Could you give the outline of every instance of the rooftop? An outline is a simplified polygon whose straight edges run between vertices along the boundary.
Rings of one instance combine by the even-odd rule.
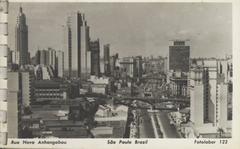
[[[58,81],[48,80],[39,80],[34,82],[34,86],[38,88],[59,88],[62,83],[63,82]]]

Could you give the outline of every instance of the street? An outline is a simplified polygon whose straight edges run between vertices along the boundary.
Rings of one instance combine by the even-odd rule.
[[[156,128],[159,129],[160,129],[163,134],[163,138],[180,138],[180,137],[175,127],[171,125],[170,126],[170,121],[168,117],[166,112],[158,111],[160,112],[155,112],[157,118],[156,119],[157,122],[154,122],[161,128]],[[149,114],[146,109],[140,109],[141,113],[142,123],[139,124],[140,128],[139,130],[140,138],[153,138],[154,136],[154,131],[153,126],[155,125],[152,125]],[[154,94],[152,94],[154,98],[161,96],[161,94],[163,87],[164,82],[157,80],[150,79],[145,83],[144,88],[143,86],[144,91],[150,91]],[[161,135],[160,133],[159,135]]]
[[[167,138],[180,138],[180,137],[177,131],[173,125],[170,125],[170,121],[168,117],[166,112],[158,112],[157,115],[158,116],[161,123],[160,123],[161,125],[161,129],[164,134],[164,137]]]
[[[154,138],[154,134],[153,129],[150,118],[149,114],[146,109],[141,109],[140,112],[140,118],[139,129],[140,133],[139,131],[140,138]]]

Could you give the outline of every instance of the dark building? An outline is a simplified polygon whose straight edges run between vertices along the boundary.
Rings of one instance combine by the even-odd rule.
[[[141,79],[142,77],[143,72],[143,68],[142,65],[143,61],[141,56],[137,56],[136,58],[135,56],[136,64],[135,68],[136,66],[135,71],[136,74],[135,74],[137,78],[137,79]]]
[[[203,91],[204,96],[203,94],[204,98],[203,102],[204,108],[203,113],[204,119],[204,123],[206,123],[210,121],[209,118],[209,106],[210,106],[214,103],[211,103],[210,97],[211,99],[210,87],[209,78],[210,80],[209,75],[209,70],[208,68],[204,68],[203,70],[203,74],[201,75],[203,75],[202,80],[203,78],[203,87],[204,93]]]
[[[35,55],[35,63],[34,61],[35,65],[40,64],[40,50],[37,50],[37,51]]]
[[[106,76],[110,76],[110,72],[111,74],[110,69],[110,46],[111,45],[108,44],[104,45],[104,73]]]
[[[120,79],[121,73],[120,69],[119,56],[117,52],[116,54],[111,57],[110,62],[111,74],[114,78],[115,79]]]
[[[15,30],[15,34],[16,48],[17,53],[18,51],[19,57],[19,65],[24,65],[29,64],[29,60],[28,47],[28,27],[26,23],[26,17],[22,10],[22,7],[20,7],[19,12],[17,19],[17,22]]]
[[[169,70],[185,72],[189,72],[189,64],[190,50],[190,46],[186,46],[185,43],[185,41],[174,41],[174,45],[173,46],[169,46]]]
[[[118,59],[118,53],[116,53],[116,54],[110,57],[110,72],[113,77],[115,73],[115,72],[118,68],[117,69],[116,63]]]
[[[46,50],[38,50],[35,55],[36,64],[38,64],[47,65],[48,61],[47,60],[48,54]]]
[[[100,48],[99,39],[95,41],[91,41],[90,43],[91,55],[91,75],[100,76]]]

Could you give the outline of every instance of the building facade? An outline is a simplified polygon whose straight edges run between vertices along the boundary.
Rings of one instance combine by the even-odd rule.
[[[48,48],[48,50],[42,49],[44,50],[37,50],[36,55],[35,53],[36,64],[47,65],[51,66],[54,70],[55,69],[56,63],[56,50],[52,49],[53,48]]]
[[[172,46],[169,46],[169,60],[168,64],[169,68],[168,69],[167,82],[170,83],[171,94],[174,96],[185,96],[183,97],[189,96],[189,93],[187,85],[188,83],[188,75],[190,64],[190,46],[186,46],[185,43],[186,42],[181,40],[177,40],[175,41],[174,41]]]
[[[105,46],[104,44],[104,72],[105,76],[110,76],[111,72],[110,71],[110,44],[106,44]]]
[[[60,51],[57,51],[56,66],[56,70],[57,68],[56,73],[57,71],[57,76],[62,78],[64,75],[64,52]]]
[[[19,13],[17,18],[17,22],[15,30],[15,40],[16,44],[15,48],[19,55],[19,65],[24,65],[29,64],[29,60],[28,47],[28,27],[26,23],[26,17],[24,13],[23,12],[22,7],[19,8]]]
[[[68,72],[68,76],[71,78],[79,78],[82,76],[86,76],[86,74],[90,74],[91,58],[91,54],[89,46],[90,39],[89,34],[89,27],[85,18],[84,14],[82,14],[78,12],[69,15],[67,19],[67,24],[65,28],[64,29],[65,33],[64,36],[66,36],[64,40],[65,45],[64,48],[66,51],[66,64],[64,67]]]
[[[190,118],[196,128],[204,127],[211,124],[211,127],[215,127],[224,128],[227,132],[231,127],[231,118],[229,118],[229,103],[231,103],[232,97],[232,93],[231,86],[232,84],[230,75],[232,70],[226,67],[231,65],[231,61],[227,59],[199,59],[194,61],[194,66],[192,63],[189,78],[189,87],[191,104],[190,107]]]
[[[21,133],[20,131],[21,129],[21,119],[22,103],[22,99],[21,84],[21,80],[20,73],[18,72],[8,72],[8,80],[9,78],[8,85],[8,111],[7,118],[9,122],[8,125],[8,137],[11,138],[19,138]]]
[[[47,51],[47,56],[48,62],[47,60],[47,65],[51,66],[55,71],[56,67],[56,50],[53,49],[49,47]]]
[[[34,82],[34,98],[37,102],[41,101],[52,100],[66,100],[68,96],[68,85],[61,82],[49,80],[39,80]]]
[[[27,72],[22,72],[20,73],[21,77],[21,83],[22,99],[22,103],[24,107],[29,107],[31,102],[33,99],[33,86],[34,76],[33,72],[29,71],[30,72],[25,71]]]
[[[140,80],[142,78],[143,72],[143,61],[141,56],[137,56],[136,58],[135,56],[136,62],[136,76],[137,80]]]
[[[185,41],[174,41],[173,44],[173,46],[169,46],[169,70],[185,72],[189,72],[189,68],[190,46],[186,46],[185,43]]]
[[[91,75],[94,75],[99,77],[100,75],[100,46],[99,39],[95,41],[91,41],[90,43],[91,55]]]

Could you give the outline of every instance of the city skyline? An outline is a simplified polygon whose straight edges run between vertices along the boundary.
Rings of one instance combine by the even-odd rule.
[[[15,8],[20,10],[16,20],[20,24],[16,24],[16,37],[12,31],[12,25],[16,22],[9,22],[11,30],[8,34],[8,22],[0,24],[4,35],[10,35],[10,46],[9,50],[7,39],[0,44],[5,54],[1,61],[6,63],[2,69],[7,72],[0,77],[4,79],[5,86],[0,90],[3,95],[7,94],[6,100],[7,112],[3,113],[3,123],[10,122],[3,133],[3,137],[17,138],[137,138],[232,138],[233,106],[233,58],[230,51],[225,49],[231,47],[231,26],[231,18],[227,12],[231,6],[227,4],[216,4],[210,3],[206,4],[194,3],[181,4],[157,3],[76,3],[66,4],[63,9],[62,3],[50,3],[45,7],[46,3],[26,3]],[[13,36],[17,42],[15,52],[11,41]],[[31,59],[28,50],[28,44],[33,53]],[[2,11],[1,15],[7,15],[7,11]],[[15,13],[11,12],[10,21]],[[7,2],[3,7],[8,8]],[[40,5],[43,9],[37,9]],[[144,144],[140,142],[134,144]]]
[[[70,12],[78,11],[85,13],[86,19],[91,29],[90,34],[91,40],[100,39],[101,58],[103,55],[103,44],[111,44],[111,55],[118,52],[120,56],[146,55],[146,56],[157,55],[167,56],[168,52],[168,47],[171,43],[171,39],[191,39],[188,43],[191,47],[190,57],[223,57],[227,54],[232,54],[231,8],[231,4],[210,3],[206,4],[194,3],[188,3],[184,4],[176,3],[172,4],[168,3],[156,3],[152,4],[146,3],[100,3],[80,3],[74,4],[54,3],[47,4],[45,3],[40,3],[37,5],[33,3],[10,3],[9,24],[10,49],[15,51],[13,25],[15,25],[18,8],[22,6],[27,18],[27,23],[29,27],[29,50],[33,56],[38,47],[43,48],[51,47],[57,50],[62,50],[62,41],[63,35],[61,26],[66,24],[66,19]],[[49,37],[56,40],[48,40]],[[47,9],[44,11],[41,9]],[[191,14],[187,13],[191,11]]]

